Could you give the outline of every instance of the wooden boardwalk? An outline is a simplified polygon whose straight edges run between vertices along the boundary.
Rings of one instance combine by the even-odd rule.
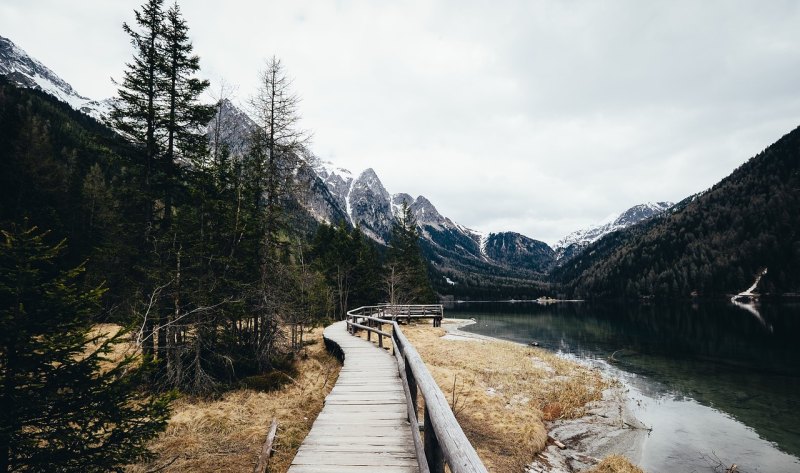
[[[344,364],[335,386],[325,401],[325,405],[300,448],[289,469],[289,473],[363,473],[370,472],[393,473],[420,472],[408,416],[407,401],[395,358],[389,352],[347,332],[346,323],[342,321],[328,326],[324,331],[324,336],[338,345],[344,354]]]

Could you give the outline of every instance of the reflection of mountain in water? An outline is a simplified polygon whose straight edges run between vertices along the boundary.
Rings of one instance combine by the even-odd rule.
[[[711,303],[670,305],[605,305],[584,303],[543,306],[532,304],[501,305],[495,304],[458,305],[447,315],[474,317],[479,321],[466,330],[526,343],[535,339],[543,347],[570,353],[586,358],[608,358],[615,352],[616,366],[626,371],[646,376],[651,382],[652,396],[687,397],[726,413],[754,429],[763,437],[778,444],[780,448],[794,455],[800,455],[800,436],[796,430],[800,417],[796,399],[800,388],[800,347],[795,338],[800,331],[800,305],[765,305],[744,308],[730,304]]]

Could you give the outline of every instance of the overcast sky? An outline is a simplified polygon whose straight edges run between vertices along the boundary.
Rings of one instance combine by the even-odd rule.
[[[644,201],[676,201],[709,187],[800,123],[800,1],[485,1],[183,0],[181,4],[204,73],[218,89],[221,79],[237,87],[236,98],[243,103],[255,90],[264,59],[274,54],[282,59],[301,101],[302,126],[313,133],[312,150],[321,158],[356,172],[373,167],[389,191],[426,195],[446,217],[481,231],[516,231],[552,244],[566,234]],[[133,51],[120,25],[130,21],[141,0],[1,0],[0,31],[87,96],[100,99],[116,94],[110,77],[119,78]]]

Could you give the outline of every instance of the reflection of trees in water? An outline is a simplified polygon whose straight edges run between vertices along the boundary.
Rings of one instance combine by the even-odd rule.
[[[527,343],[534,340],[547,349],[567,351],[582,356],[590,355],[606,357],[622,347],[644,353],[680,359],[702,359],[735,366],[764,367],[769,370],[797,374],[800,366],[800,350],[791,334],[800,333],[800,306],[759,305],[755,313],[727,303],[707,303],[701,302],[693,304],[604,304],[592,303],[551,305],[546,307],[536,304],[481,304],[459,305],[449,312],[479,318],[479,323],[468,330]]]

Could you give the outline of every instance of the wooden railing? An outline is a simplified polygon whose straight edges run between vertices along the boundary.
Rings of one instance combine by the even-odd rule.
[[[349,332],[354,333],[359,329],[366,330],[368,339],[374,334],[378,335],[378,345],[383,348],[383,337],[391,337],[394,355],[397,361],[406,396],[409,420],[421,473],[444,473],[446,463],[452,473],[487,473],[486,469],[458,423],[444,395],[427,369],[419,354],[403,333],[397,322],[389,319],[398,307],[408,307],[407,317],[430,317],[436,320],[434,311],[438,310],[439,324],[443,315],[441,305],[433,306],[382,306],[364,306],[347,312],[347,327]],[[418,395],[421,391],[424,402],[424,410],[422,428],[419,423]],[[383,325],[392,325],[392,333],[384,331]],[[424,430],[424,441],[419,434],[420,430]],[[410,315],[417,311],[419,315]]]
[[[431,318],[435,327],[440,326],[443,315],[443,305],[439,304],[415,305],[402,305],[383,304],[371,307],[380,311],[374,315],[384,319],[395,321],[399,319]]]

